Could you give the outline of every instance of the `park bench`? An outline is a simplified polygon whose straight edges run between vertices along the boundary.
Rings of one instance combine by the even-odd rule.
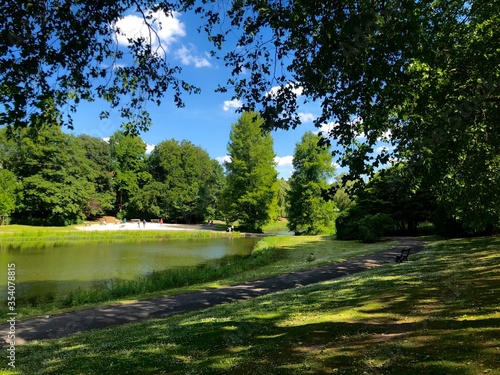
[[[133,223],[137,223],[141,221],[140,219],[131,219],[130,222]]]
[[[150,219],[151,223],[159,223],[160,221],[160,219],[151,219],[151,221]]]
[[[405,261],[408,261],[408,258],[410,254],[411,248],[409,247],[405,247],[401,249],[401,254],[396,256],[395,262],[397,263],[401,263]]]
[[[91,226],[91,222],[85,221],[85,226],[88,227],[86,226]]]

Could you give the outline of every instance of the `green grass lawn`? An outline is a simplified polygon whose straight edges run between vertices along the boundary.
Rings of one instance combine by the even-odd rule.
[[[19,247],[26,246],[40,246],[49,247],[55,244],[85,242],[108,242],[131,241],[153,241],[170,238],[219,237],[231,236],[231,233],[206,231],[197,231],[171,230],[167,231],[161,230],[129,231],[112,230],[110,231],[83,231],[76,229],[76,226],[60,227],[39,227],[19,225],[9,225],[7,226],[0,226],[0,244],[14,245]]]
[[[279,274],[312,268],[331,263],[338,262],[348,259],[385,250],[393,246],[397,242],[389,240],[371,244],[365,244],[355,241],[338,241],[329,236],[277,236],[273,237],[267,237],[257,245],[257,250],[260,248],[278,248],[285,254],[277,261],[256,269],[240,274],[234,275],[228,282],[228,284],[250,280],[254,280]],[[315,261],[309,262],[307,261],[312,252]]]
[[[410,256],[410,262],[383,266],[354,276],[208,309],[203,311],[76,335],[63,339],[43,341],[16,347],[16,374],[308,374],[500,374],[500,237],[474,239],[435,241],[419,254]],[[297,245],[302,250],[312,244]],[[6,358],[2,355],[2,366],[6,367]]]
[[[289,230],[287,226],[287,221],[276,221],[268,224],[262,228],[264,233],[270,233],[270,234],[274,233],[278,233],[289,232]]]

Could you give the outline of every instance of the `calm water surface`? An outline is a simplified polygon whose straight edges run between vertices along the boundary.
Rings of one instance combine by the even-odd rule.
[[[0,249],[0,299],[6,300],[7,264],[16,263],[16,296],[21,299],[35,296],[64,294],[79,287],[86,288],[101,284],[106,281],[118,279],[130,280],[156,271],[182,267],[192,267],[216,260],[249,255],[256,242],[256,238],[220,238],[216,239],[183,239],[158,242],[70,245],[42,248],[29,248],[25,249],[7,248]]]

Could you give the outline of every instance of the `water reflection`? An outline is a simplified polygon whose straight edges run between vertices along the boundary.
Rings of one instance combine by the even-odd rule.
[[[52,247],[12,247],[0,249],[0,264],[4,265],[0,271],[0,299],[5,300],[7,295],[7,264],[16,263],[16,298],[52,300],[55,296],[80,288],[88,288],[118,279],[129,280],[157,271],[181,267],[189,267],[198,266],[214,260],[230,261],[233,257],[248,256],[256,242],[256,238],[218,238],[214,239],[176,239],[153,242],[72,245],[62,244]]]

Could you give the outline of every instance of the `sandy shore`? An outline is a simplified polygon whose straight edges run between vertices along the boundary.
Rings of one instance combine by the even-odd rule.
[[[98,224],[94,223],[88,226],[82,225],[75,227],[78,229],[84,231],[140,231],[148,230],[163,231],[177,231],[181,230],[188,231],[209,231],[213,230],[207,225],[195,225],[173,224],[165,224],[151,223],[147,222],[145,226],[141,223],[141,224],[126,222],[128,223],[124,223],[114,224],[110,223],[103,225]]]

